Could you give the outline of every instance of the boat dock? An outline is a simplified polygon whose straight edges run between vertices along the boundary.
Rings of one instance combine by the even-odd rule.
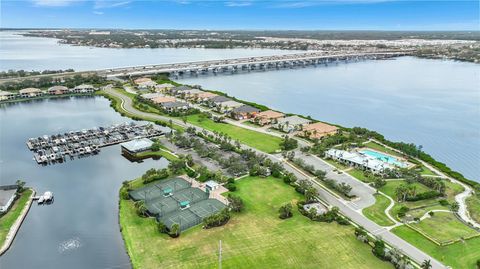
[[[68,157],[72,160],[75,158],[80,158],[98,154],[101,148],[129,141],[138,138],[148,138],[163,135],[164,133],[160,127],[152,124],[137,124],[132,122],[130,123],[119,124],[108,127],[99,127],[91,129],[85,129],[78,131],[67,132],[62,134],[46,135],[39,137],[31,138],[26,142],[27,146],[33,153],[35,161],[39,164],[45,165],[64,162]]]

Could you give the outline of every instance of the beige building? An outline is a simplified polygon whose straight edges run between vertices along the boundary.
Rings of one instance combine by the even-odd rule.
[[[300,132],[299,130],[299,135],[305,137],[312,139],[319,139],[326,136],[335,134],[338,132],[338,128],[334,126],[326,124],[321,122],[316,122],[318,123],[314,123],[304,126],[302,130]]]
[[[44,94],[40,89],[36,88],[25,88],[20,90],[19,93],[23,98],[27,98],[40,96]]]

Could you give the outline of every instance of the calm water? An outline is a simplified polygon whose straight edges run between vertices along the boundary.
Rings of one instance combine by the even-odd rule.
[[[56,39],[31,37],[23,37],[14,32],[0,31],[0,71],[11,70],[44,70],[48,69],[53,70],[72,68],[77,71],[109,68],[116,67],[181,62],[231,58],[272,55],[281,53],[285,54],[295,52],[287,51],[264,49],[172,49],[168,48],[164,49],[121,49],[88,47],[59,44]]]
[[[373,61],[326,66],[262,72],[255,72],[233,75],[203,76],[182,79],[183,83],[203,85],[205,88],[221,90],[239,98],[267,105],[272,108],[287,112],[309,115],[318,119],[351,127],[360,126],[375,130],[385,135],[389,140],[410,142],[423,146],[425,151],[472,179],[480,182],[480,65],[476,64],[447,61],[419,59],[410,57],[403,57],[395,60]]]
[[[124,247],[118,224],[118,192],[122,181],[140,176],[145,171],[153,167],[162,168],[168,163],[162,159],[157,161],[149,160],[142,163],[131,163],[122,157],[118,145],[102,149],[98,155],[92,157],[79,159],[56,165],[40,166],[33,161],[31,152],[27,148],[25,142],[30,137],[125,122],[129,120],[122,117],[111,109],[107,100],[100,97],[87,97],[78,99],[58,99],[0,106],[0,185],[13,183],[21,178],[40,193],[50,190],[55,194],[55,201],[52,205],[44,206],[33,205],[12,246],[4,256],[0,257],[0,269],[13,268],[130,268],[129,260]]]

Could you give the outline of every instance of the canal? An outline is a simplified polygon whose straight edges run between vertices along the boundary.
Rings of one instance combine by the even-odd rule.
[[[53,134],[73,130],[103,126],[129,121],[111,109],[108,100],[102,97],[83,97],[77,98],[42,100],[24,103],[0,105],[0,184],[12,184],[18,179],[26,181],[26,185],[32,187],[40,193],[51,190],[55,196],[55,201],[52,205],[39,206],[34,203],[11,247],[0,259],[0,268],[130,268],[129,259],[125,251],[118,224],[118,192],[123,180],[138,177],[151,167],[162,168],[169,164],[163,159],[157,161],[147,160],[142,163],[132,163],[121,156],[119,145],[103,148],[98,155],[66,162],[62,164],[43,166],[37,165],[32,158],[32,154],[27,148],[25,142],[30,137]]]

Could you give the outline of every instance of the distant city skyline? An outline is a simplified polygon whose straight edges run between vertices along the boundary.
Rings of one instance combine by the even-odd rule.
[[[240,30],[393,30],[416,31],[476,31],[480,30],[479,1],[427,1],[375,0],[286,1],[257,1],[253,0],[231,1],[192,1],[174,0],[152,1],[90,0],[23,0],[19,1],[1,1],[1,28],[63,28],[174,29]]]

